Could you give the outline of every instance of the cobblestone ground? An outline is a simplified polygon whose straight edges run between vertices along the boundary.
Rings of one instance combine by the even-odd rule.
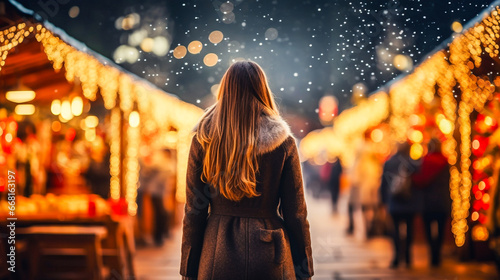
[[[309,218],[311,225],[315,271],[315,280],[340,279],[354,279],[358,280],[371,279],[391,280],[396,279],[429,279],[470,280],[474,279],[489,280],[498,279],[495,268],[492,263],[459,262],[453,256],[454,252],[446,249],[442,266],[438,268],[428,268],[427,259],[427,247],[421,242],[417,242],[413,251],[414,264],[411,269],[400,268],[395,270],[388,268],[391,258],[391,244],[389,239],[381,237],[365,240],[359,232],[351,236],[344,235],[346,220],[345,213],[331,215],[329,201],[325,199],[318,200],[308,197]],[[173,231],[170,239],[160,248],[139,248],[135,257],[136,271],[139,280],[168,279],[180,279],[179,273],[181,230],[179,226]]]

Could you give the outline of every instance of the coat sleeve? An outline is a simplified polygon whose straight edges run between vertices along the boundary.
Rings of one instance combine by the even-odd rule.
[[[198,272],[198,268],[203,242],[208,213],[208,209],[210,202],[210,193],[208,189],[208,185],[201,180],[201,176],[203,167],[203,148],[194,136],[193,138],[190,150],[187,170],[186,193],[185,215],[183,221],[183,229],[181,249],[181,261],[180,274],[185,277],[196,279]]]
[[[292,137],[288,137],[286,145],[286,155],[280,185],[280,193],[281,199],[280,204],[286,230],[289,236],[291,251],[297,279],[310,279],[313,275],[313,264],[309,224],[307,217],[307,209],[304,194],[304,190],[300,162],[295,141]]]

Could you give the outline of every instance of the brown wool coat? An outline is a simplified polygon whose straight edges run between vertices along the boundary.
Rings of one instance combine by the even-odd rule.
[[[245,198],[239,202],[229,201],[215,191],[213,187],[202,182],[201,175],[204,153],[202,146],[194,137],[191,146],[188,166],[185,215],[183,223],[182,252],[180,273],[184,279],[250,280],[297,279],[309,279],[313,274],[313,265],[310,236],[299,157],[294,138],[290,135],[288,125],[279,117],[262,116],[259,126],[259,136],[257,140],[259,155],[258,161],[259,169],[257,176],[257,190],[261,195],[254,198]]]

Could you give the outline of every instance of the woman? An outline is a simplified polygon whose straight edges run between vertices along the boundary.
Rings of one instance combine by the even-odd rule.
[[[289,127],[280,117],[263,71],[256,63],[250,61],[234,62],[222,78],[216,104],[207,110],[196,130],[196,134],[192,141],[188,164],[185,215],[183,223],[182,253],[180,274],[186,279],[311,279],[313,271],[310,236],[300,163],[294,138],[290,134]]]

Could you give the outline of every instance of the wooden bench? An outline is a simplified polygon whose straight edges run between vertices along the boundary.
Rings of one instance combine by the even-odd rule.
[[[107,273],[103,266],[102,257],[102,249],[101,244],[102,240],[107,234],[106,228],[102,226],[32,226],[30,227],[17,229],[16,235],[27,240],[30,267],[29,274],[29,279],[38,279],[42,278],[53,279],[61,277],[67,278],[61,275],[57,276],[57,271],[45,272],[48,274],[43,276],[40,267],[40,261],[49,256],[84,256],[86,260],[84,275],[80,275],[85,279],[105,279]]]

